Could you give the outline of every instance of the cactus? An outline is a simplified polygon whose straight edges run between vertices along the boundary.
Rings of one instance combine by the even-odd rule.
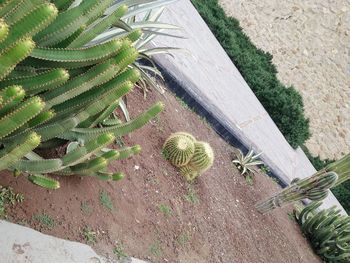
[[[193,156],[188,163],[188,164],[183,167],[181,167],[180,171],[183,176],[189,181],[193,180],[211,167],[213,163],[214,159],[214,154],[212,149],[208,143],[199,141],[194,143],[195,147],[195,150]]]
[[[350,153],[339,160],[332,163],[328,165],[324,168],[313,175],[309,177],[302,180],[298,180],[272,197],[264,201],[258,203],[256,207],[261,213],[265,213],[275,208],[291,202],[298,201],[307,198],[313,201],[317,201],[322,200],[327,197],[330,188],[332,188],[344,182],[350,178]]]
[[[304,234],[310,241],[316,253],[322,257],[327,262],[341,263],[342,262],[349,262],[350,258],[350,216],[340,215],[340,209],[338,209],[334,206],[330,208],[321,211],[317,211],[318,207],[323,203],[319,202],[313,202],[300,211],[295,211],[296,218]]]
[[[308,198],[314,201],[318,201],[323,199],[327,196],[329,189],[335,185],[338,178],[338,175],[334,172],[330,172],[326,173],[322,172],[319,172],[310,177],[297,181],[273,196],[255,205],[260,213],[266,213],[275,208],[280,207],[289,203],[299,201],[303,199]]]
[[[182,134],[176,133],[178,134],[172,134],[165,142],[163,146],[163,154],[165,158],[166,159],[173,165],[177,167],[181,167],[185,165],[190,161],[193,156],[195,149],[194,141],[190,138],[189,137]]]
[[[0,3],[0,146],[0,169],[10,169],[16,174],[28,175],[28,179],[35,184],[52,189],[59,188],[59,183],[45,176],[46,172],[62,175],[78,174],[82,176],[92,176],[105,180],[119,180],[125,176],[121,173],[110,173],[106,171],[109,162],[131,156],[140,152],[140,146],[116,150],[104,151],[106,146],[112,142],[116,136],[122,136],[142,127],[163,110],[164,106],[160,101],[134,119],[124,123],[115,120],[113,114],[120,104],[122,97],[132,90],[134,84],[139,81],[141,74],[136,68],[143,68],[135,61],[141,57],[149,57],[146,53],[140,55],[138,49],[147,52],[139,36],[146,35],[139,29],[105,37],[101,40],[100,35],[111,29],[116,30],[115,26],[122,17],[127,14],[127,5],[112,5],[114,0],[99,1],[95,0],[77,2],[74,7],[68,8],[73,0],[46,1],[42,0],[11,0]],[[44,148],[57,146],[69,142],[78,142],[79,146],[59,158],[45,159],[33,151],[36,147]],[[135,4],[132,13],[144,12],[144,5]],[[153,0],[145,5],[152,9]],[[149,25],[139,25],[139,27],[149,29]],[[147,37],[154,36],[154,33],[147,33]]]
[[[192,181],[202,173],[209,169],[212,165],[214,160],[214,154],[212,149],[210,145],[206,142],[196,141],[193,135],[185,132],[176,132],[169,136],[169,137],[165,142],[163,146],[163,156],[173,165],[179,168],[181,174],[185,177],[187,181]]]

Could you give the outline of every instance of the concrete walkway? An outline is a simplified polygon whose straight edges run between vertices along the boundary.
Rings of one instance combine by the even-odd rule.
[[[189,39],[178,39],[166,37],[158,37],[153,43],[156,47],[169,46],[187,49],[190,53],[177,53],[174,57],[161,55],[156,58],[157,63],[170,74],[183,89],[202,106],[232,134],[248,148],[252,147],[257,152],[263,152],[261,158],[283,182],[288,184],[294,177],[304,178],[313,174],[315,170],[301,149],[294,150],[288,143],[268,114],[249,87],[241,75],[189,0],[181,0],[169,6],[162,17],[161,21],[177,25],[183,28],[184,34]],[[329,207],[335,204],[342,207],[332,193],[324,202],[324,207]]]
[[[58,238],[43,234],[30,228],[25,227],[15,224],[0,220],[0,262],[9,263],[89,263],[119,263],[114,260],[109,260],[98,255],[87,245]],[[127,262],[134,263],[145,263],[147,262],[132,258]]]

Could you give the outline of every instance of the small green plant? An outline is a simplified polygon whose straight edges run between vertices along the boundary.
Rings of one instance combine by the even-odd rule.
[[[11,187],[4,187],[0,185],[0,218],[5,217],[6,219],[6,208],[9,206],[14,206],[18,203],[19,203],[23,202],[24,198],[24,195],[19,193],[15,193]]]
[[[254,184],[254,179],[252,175],[250,174],[249,174],[245,176],[245,179],[248,185],[253,186]]]
[[[161,212],[167,217],[168,217],[172,214],[172,210],[170,206],[164,204],[160,204],[159,207],[160,212]]]
[[[117,243],[113,249],[113,252],[115,256],[116,256],[118,260],[123,260],[128,258],[128,254],[125,251],[124,247],[122,243]]]
[[[90,205],[88,201],[82,201],[81,204],[80,208],[83,214],[87,215],[91,215],[93,211],[93,207]]]
[[[113,203],[107,191],[103,190],[101,190],[100,193],[99,199],[102,206],[103,206],[109,210],[110,211],[111,211],[115,208],[114,207]]]
[[[39,222],[42,227],[50,229],[54,228],[55,224],[55,222],[53,218],[51,216],[44,212],[41,213],[33,215],[33,219],[38,222]]]
[[[264,164],[260,166],[261,173],[262,172],[266,174],[268,174],[270,172],[270,168],[266,165]]]
[[[162,250],[160,246],[160,242],[158,240],[154,242],[150,245],[149,250],[150,252],[153,256],[158,258],[159,257],[162,255]]]
[[[177,241],[181,246],[185,246],[190,240],[190,237],[188,232],[186,231],[187,232],[183,232],[177,237]]]
[[[234,159],[232,162],[237,168],[240,172],[242,176],[243,175],[249,174],[255,172],[254,166],[255,168],[255,166],[263,164],[263,162],[257,160],[258,158],[262,153],[256,154],[254,156],[254,152],[251,148],[247,154],[248,155],[244,155],[241,150],[238,149],[238,152],[237,159]]]
[[[97,235],[95,231],[91,230],[93,229],[88,226],[85,226],[83,230],[83,234],[82,232],[85,241],[86,241],[87,244],[92,245],[96,244],[97,239]]]
[[[199,203],[199,199],[196,192],[193,188],[194,187],[189,187],[188,192],[188,194],[184,195],[184,197],[186,201],[191,203],[193,204],[197,204]]]

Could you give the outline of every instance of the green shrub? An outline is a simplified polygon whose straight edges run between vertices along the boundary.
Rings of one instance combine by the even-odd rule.
[[[301,95],[292,87],[285,87],[277,78],[277,70],[272,61],[272,55],[257,48],[244,33],[237,20],[231,17],[227,17],[223,10],[219,5],[217,0],[192,0],[192,2],[235,65],[276,124],[291,146],[295,148],[303,144],[310,136],[308,119],[304,116],[304,108]]]

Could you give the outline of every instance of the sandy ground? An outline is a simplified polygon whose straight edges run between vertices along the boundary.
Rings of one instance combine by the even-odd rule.
[[[273,63],[277,66],[279,72],[278,77],[285,85],[292,85],[303,95],[306,113],[310,120],[310,125],[312,136],[306,144],[313,154],[319,155],[323,158],[338,158],[350,151],[350,56],[349,52],[350,40],[350,0],[330,0],[326,1],[312,0],[289,0],[285,1],[273,0],[219,0],[227,14],[239,19],[241,25],[246,33],[258,47],[273,54]]]

